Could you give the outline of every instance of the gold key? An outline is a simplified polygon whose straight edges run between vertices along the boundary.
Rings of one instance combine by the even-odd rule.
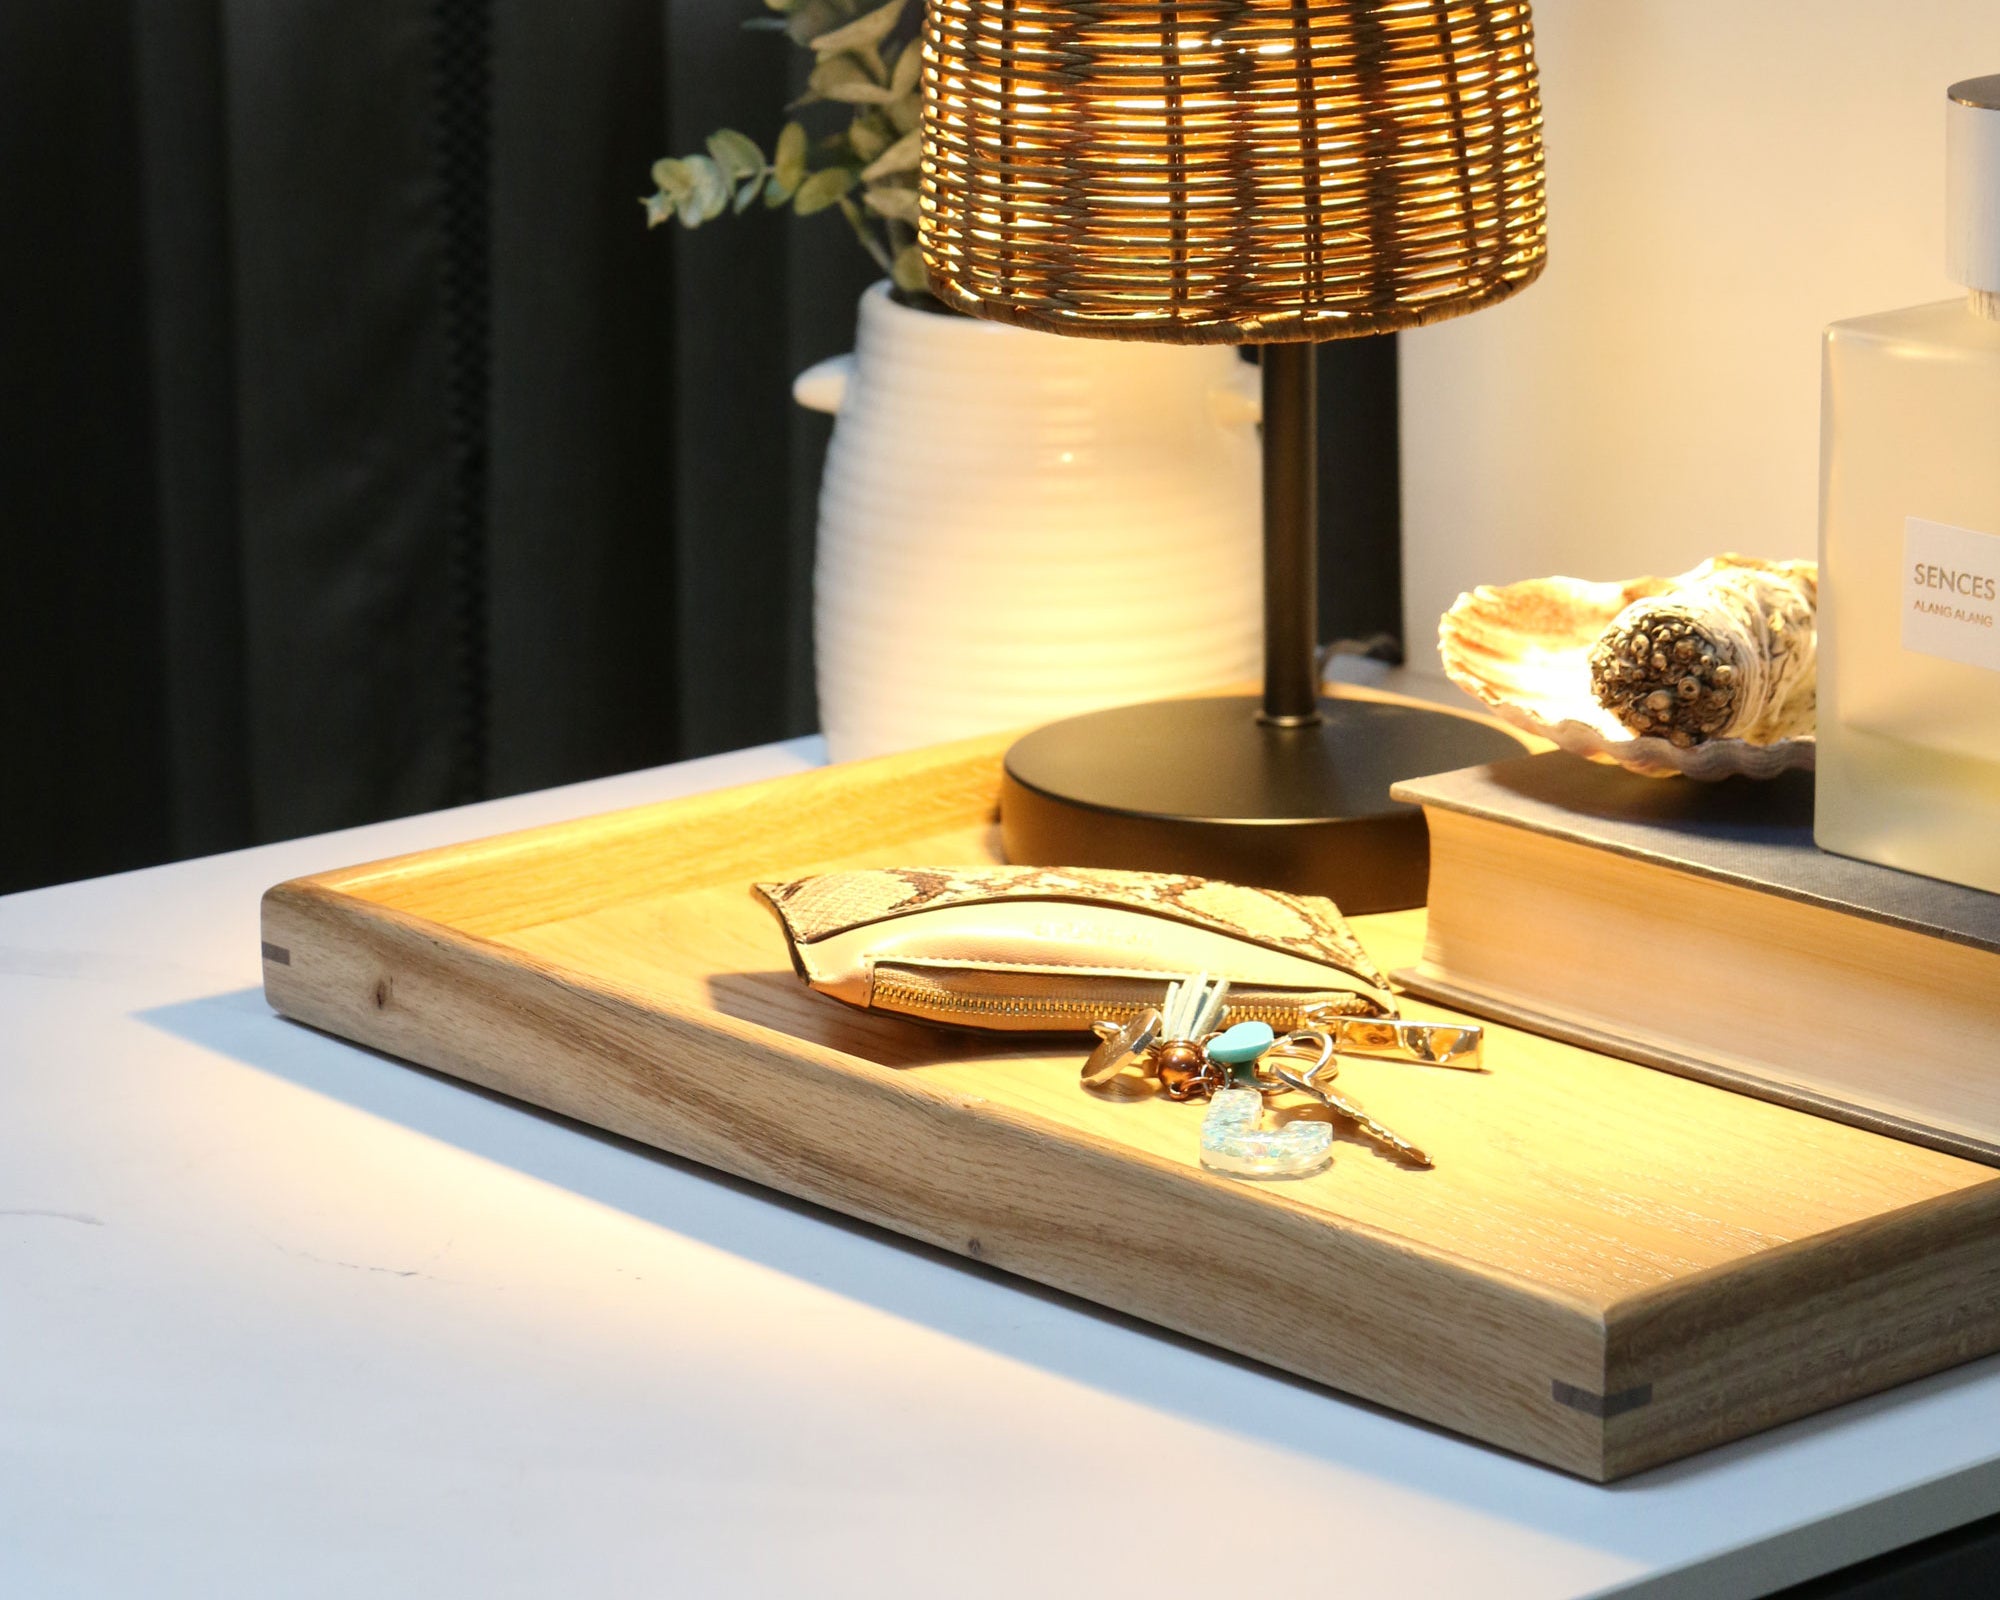
[[[1334,1038],[1324,1029],[1308,1029],[1283,1037],[1265,1059],[1281,1082],[1320,1101],[1337,1116],[1353,1124],[1364,1137],[1412,1165],[1430,1169],[1434,1165],[1426,1153],[1365,1112],[1360,1106],[1319,1080],[1333,1076],[1338,1069],[1334,1059]],[[1302,1072],[1292,1072],[1277,1064],[1277,1059],[1291,1044],[1318,1041],[1318,1060]]]
[[[1415,1166],[1430,1169],[1434,1164],[1424,1151],[1395,1133],[1344,1096],[1321,1085],[1315,1084],[1307,1087],[1307,1092],[1315,1095],[1337,1115],[1349,1120],[1365,1138]]]

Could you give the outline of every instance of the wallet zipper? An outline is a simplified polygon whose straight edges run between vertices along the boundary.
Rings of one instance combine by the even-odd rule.
[[[1112,998],[1099,992],[1069,996],[1025,997],[959,993],[944,985],[917,979],[878,966],[875,970],[869,1008],[909,1015],[930,1021],[992,1027],[997,1019],[1031,1020],[1050,1032],[1089,1032],[1094,1022],[1124,1023],[1160,1001],[1155,997]],[[1263,1021],[1279,1032],[1289,1031],[1299,1025],[1301,1001],[1230,999],[1225,1012],[1227,1022]],[[1337,995],[1323,991],[1310,997],[1314,1006],[1345,1011]],[[1351,1015],[1378,1016],[1380,1009],[1356,994]]]

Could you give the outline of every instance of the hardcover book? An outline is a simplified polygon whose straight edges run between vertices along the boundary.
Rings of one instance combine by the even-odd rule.
[[[1813,843],[1813,774],[1714,784],[1652,779],[1556,751],[1404,783],[1393,793],[1425,808],[1432,846],[1429,909],[1422,962],[1395,975],[1413,993],[1613,1054],[2000,1165],[2000,896],[1821,852]]]

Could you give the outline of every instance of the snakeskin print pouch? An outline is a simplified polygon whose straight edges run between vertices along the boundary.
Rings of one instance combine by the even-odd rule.
[[[986,866],[857,870],[754,886],[780,917],[795,968],[812,988],[857,1007],[980,1032],[1087,1032],[1096,1021],[1120,1022],[1161,1001],[1166,980],[1199,972],[1231,980],[1227,1021],[1262,1020],[1283,1031],[1306,1025],[1306,1015],[1393,1016],[1396,1006],[1386,983],[1330,900],[1181,875],[1075,868]]]

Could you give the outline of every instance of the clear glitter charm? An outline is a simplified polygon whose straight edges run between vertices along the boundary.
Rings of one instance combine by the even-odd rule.
[[[1213,1094],[1202,1128],[1201,1157],[1204,1167],[1236,1177],[1275,1178],[1303,1177],[1321,1170],[1330,1162],[1333,1130],[1329,1122],[1299,1119],[1278,1127],[1263,1127],[1263,1097],[1257,1089],[1232,1087]]]

